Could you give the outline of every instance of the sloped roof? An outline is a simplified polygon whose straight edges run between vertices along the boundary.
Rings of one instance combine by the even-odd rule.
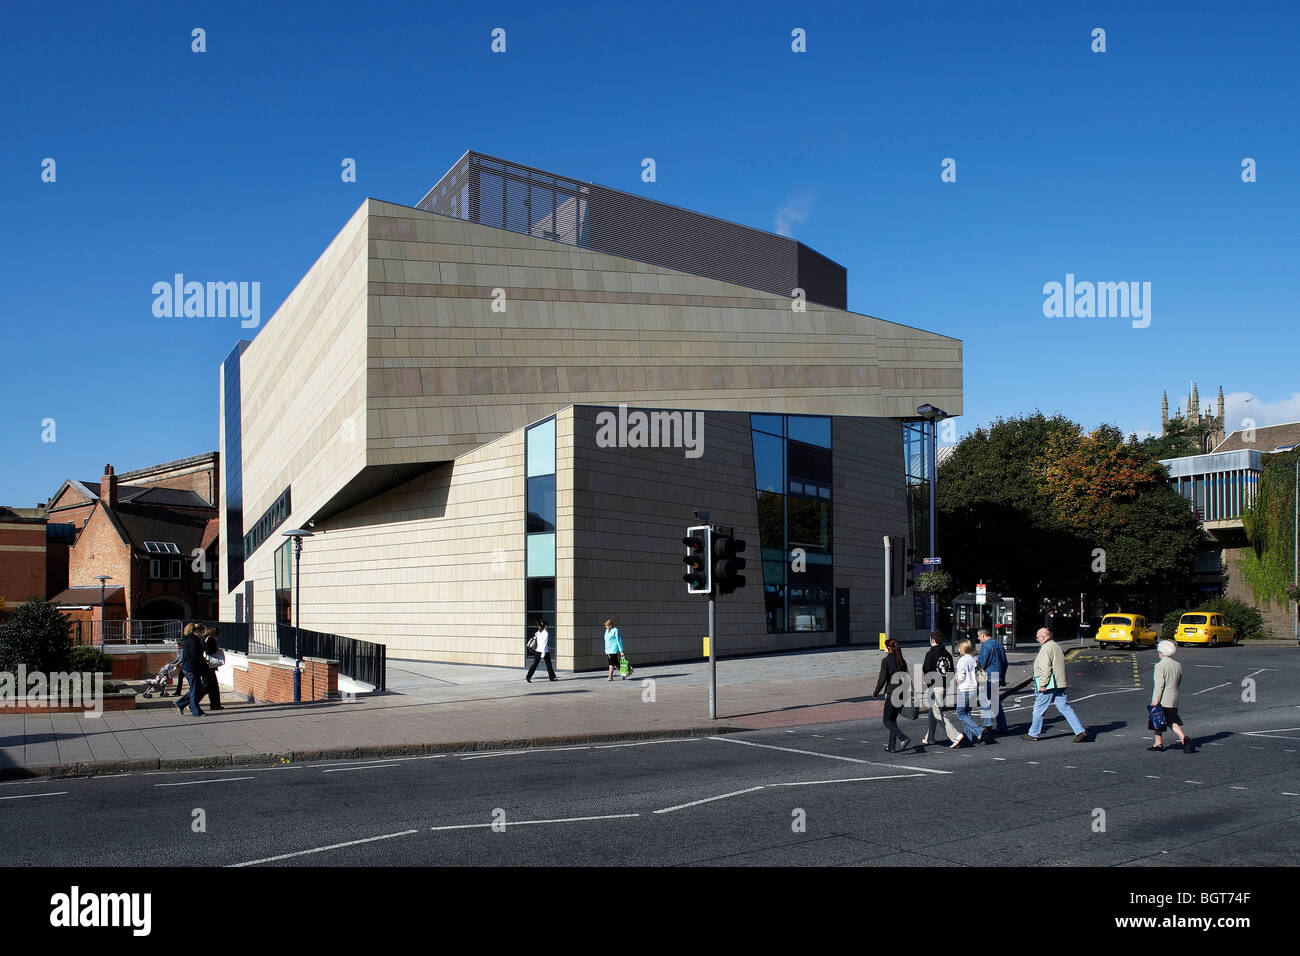
[[[171,542],[176,544],[182,557],[188,557],[193,550],[200,548],[210,519],[207,515],[198,515],[183,511],[177,511],[128,503],[115,509],[108,509],[108,514],[114,514],[134,550],[145,551],[145,541]]]
[[[118,503],[127,503],[146,504],[164,507],[178,507],[211,509],[215,507],[195,491],[158,487],[125,485],[118,488]]]
[[[100,601],[100,587],[71,587],[61,592],[52,598],[51,602],[58,606],[75,606],[98,605]],[[105,603],[117,603],[121,598],[124,588],[120,586],[109,586],[104,589],[104,597]]]
[[[1279,447],[1300,444],[1300,421],[1266,426],[1259,426],[1254,429],[1253,442],[1245,441],[1247,433],[1241,430],[1235,431],[1214,447],[1213,452],[1240,450],[1251,450],[1263,452],[1270,452]]]

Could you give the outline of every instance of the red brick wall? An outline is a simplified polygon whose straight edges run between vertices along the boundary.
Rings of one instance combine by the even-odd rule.
[[[247,671],[233,667],[235,691],[249,697],[250,701],[284,703],[293,702],[293,678],[294,670],[292,666],[253,658],[249,659]],[[318,701],[337,694],[338,684],[338,661],[304,657],[301,691],[303,701]]]
[[[126,589],[128,615],[132,614],[131,595],[134,590],[131,578],[132,566],[130,545],[124,542],[102,508],[96,508],[90,520],[69,555],[69,587],[98,587],[97,574],[111,575],[110,587],[122,587]]]
[[[0,521],[0,595],[6,599],[7,605],[17,605],[34,595],[46,597],[46,532],[44,523],[12,523]]]
[[[162,666],[176,659],[177,654],[173,651],[150,651],[128,654],[110,654],[109,658],[112,667],[111,676],[116,679],[135,680],[154,676]]]

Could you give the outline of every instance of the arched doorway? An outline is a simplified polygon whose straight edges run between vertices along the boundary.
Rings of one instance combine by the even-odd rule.
[[[154,599],[143,605],[134,617],[143,620],[188,620],[191,616],[188,606],[176,599],[167,597]]]

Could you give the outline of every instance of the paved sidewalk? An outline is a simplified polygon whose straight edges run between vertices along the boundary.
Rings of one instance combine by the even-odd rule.
[[[607,682],[605,672],[566,673],[555,684],[546,681],[544,667],[530,685],[523,680],[523,670],[397,660],[388,661],[388,693],[353,700],[299,705],[228,703],[225,709],[197,719],[180,713],[170,704],[87,717],[76,714],[0,716],[0,776],[72,775],[314,759],[511,748],[573,742],[643,739],[863,719],[880,716],[882,703],[870,698],[883,652],[856,646],[724,660],[718,662],[718,721],[708,720],[708,663],[692,662],[637,668],[631,680]],[[1027,679],[1034,651],[1012,652],[1009,686]],[[921,648],[905,648],[909,666],[920,664]]]

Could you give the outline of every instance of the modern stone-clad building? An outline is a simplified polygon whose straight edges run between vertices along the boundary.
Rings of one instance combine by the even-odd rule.
[[[793,240],[469,152],[416,207],[366,199],[252,342],[240,342],[221,366],[221,618],[287,622],[292,612],[292,562],[285,530],[307,526],[300,585],[302,626],[387,644],[389,656],[499,665],[521,664],[530,621],[548,620],[561,669],[603,667],[602,621],[615,618],[635,659],[644,662],[700,657],[707,602],[685,593],[682,536],[700,509],[747,541],[747,586],[718,602],[718,648],[725,655],[875,640],[883,625],[883,534],[909,535],[904,425],[924,402],[962,413],[960,341],[844,310],[848,284],[843,268]],[[912,629],[912,595],[894,597],[894,620]]]

